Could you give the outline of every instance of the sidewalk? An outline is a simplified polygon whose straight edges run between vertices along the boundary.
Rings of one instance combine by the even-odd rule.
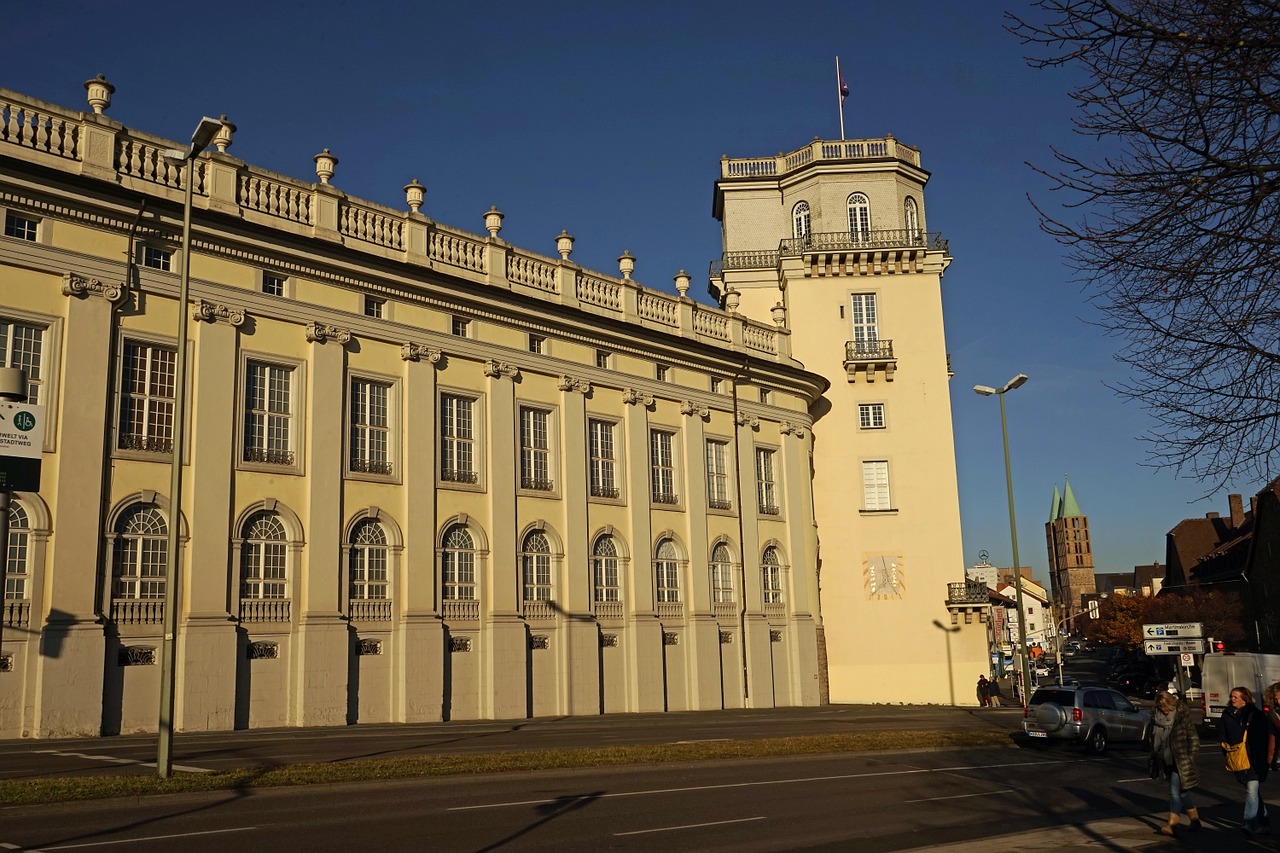
[[[1246,837],[1241,830],[1238,806],[1201,810],[1205,825],[1200,832],[1188,832],[1185,818],[1176,838],[1168,838],[1157,833],[1167,818],[1167,813],[1110,818],[1082,824],[1064,825],[1005,835],[993,834],[977,840],[945,844],[931,844],[916,850],[967,851],[987,853],[1010,851],[1148,851],[1152,853],[1167,851],[1209,851],[1215,853],[1280,850],[1280,835]]]

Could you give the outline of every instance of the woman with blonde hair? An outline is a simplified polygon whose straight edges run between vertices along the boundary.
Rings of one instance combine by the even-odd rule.
[[[1180,823],[1180,816],[1184,811],[1190,819],[1190,831],[1197,831],[1202,827],[1198,811],[1187,792],[1200,784],[1196,761],[1199,739],[1188,707],[1179,701],[1176,694],[1163,691],[1157,696],[1153,717],[1152,762],[1154,779],[1157,769],[1163,769],[1169,784],[1169,816],[1167,825],[1159,830],[1162,835],[1173,836]]]
[[[1253,693],[1246,687],[1240,686],[1231,689],[1229,703],[1220,720],[1220,736],[1224,747],[1242,745],[1247,759],[1247,769],[1234,770],[1228,766],[1229,772],[1233,772],[1238,782],[1245,786],[1244,819],[1243,831],[1250,836],[1265,831],[1270,822],[1266,807],[1260,796],[1260,785],[1266,778],[1269,769],[1268,750],[1271,725],[1266,716],[1254,703]]]

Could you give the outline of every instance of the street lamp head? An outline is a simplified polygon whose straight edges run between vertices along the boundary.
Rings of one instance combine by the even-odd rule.
[[[201,118],[200,122],[192,136],[191,143],[192,154],[198,153],[206,148],[223,127],[223,120],[206,117]]]
[[[973,390],[980,395],[985,396],[991,396],[997,393],[996,389],[987,386],[979,385],[974,385]]]
[[[1021,387],[1028,379],[1028,375],[1020,373],[1007,382],[1001,391],[1001,393]]]
[[[185,162],[190,155],[188,151],[177,149],[166,149],[163,153],[163,159],[175,165],[179,165]]]

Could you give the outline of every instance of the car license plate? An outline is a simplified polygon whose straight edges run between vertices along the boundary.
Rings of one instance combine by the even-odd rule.
[[[1047,733],[1042,731],[1029,731],[1028,735],[1032,737],[1038,737],[1047,738]]]

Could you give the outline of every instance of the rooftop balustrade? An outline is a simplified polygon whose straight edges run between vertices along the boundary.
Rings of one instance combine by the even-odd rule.
[[[764,158],[730,158],[726,156],[721,158],[722,178],[780,177],[815,163],[841,161],[896,159],[920,168],[920,153],[918,149],[899,142],[891,136],[875,139],[827,141],[817,139],[805,146],[792,152]]]
[[[513,291],[663,333],[696,340],[782,362],[790,361],[789,332],[772,324],[702,305],[684,296],[689,277],[682,272],[675,279],[679,297],[645,287],[630,278],[636,259],[627,254],[620,261],[621,278],[585,270],[570,261],[574,239],[563,231],[555,240],[558,259],[526,251],[500,241],[502,214],[493,208],[484,215],[486,237],[434,222],[420,211],[425,189],[417,180],[404,187],[407,211],[351,197],[331,183],[338,160],[327,148],[315,157],[317,182],[304,181],[246,164],[227,152],[236,128],[228,123],[194,165],[194,207],[230,215],[255,226],[337,244],[348,250],[445,272],[477,284]],[[182,203],[184,170],[163,157],[168,149],[185,150],[189,146],[124,127],[104,115],[115,90],[101,79],[86,84],[93,113],[70,110],[0,87],[0,156],[79,176],[94,178],[176,204]],[[822,147],[812,149],[820,160],[836,155]],[[876,151],[851,141],[849,151]],[[891,150],[915,151],[895,143]]]

